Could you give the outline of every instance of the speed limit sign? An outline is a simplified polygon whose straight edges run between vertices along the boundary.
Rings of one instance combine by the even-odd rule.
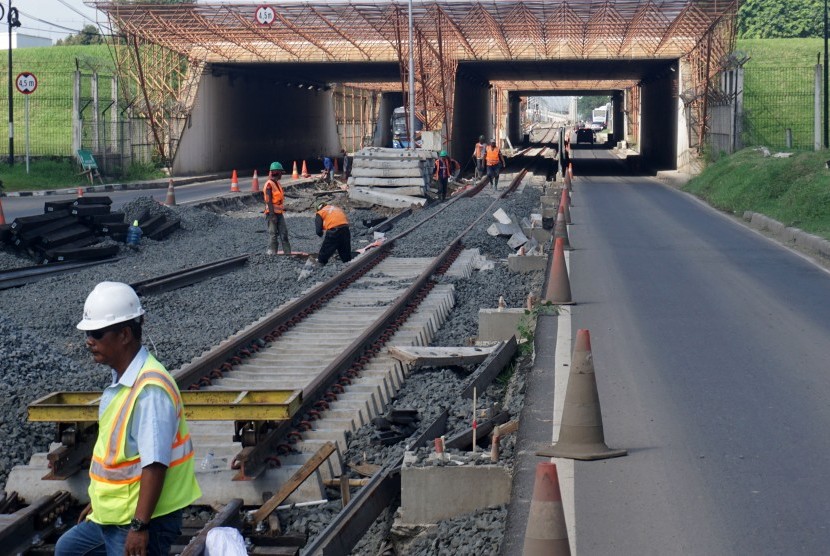
[[[16,79],[16,87],[19,92],[26,95],[31,94],[36,90],[38,83],[36,76],[34,74],[27,72],[21,72]]]
[[[275,13],[273,7],[262,5],[257,7],[255,14],[255,19],[259,25],[270,25],[274,22],[275,18]]]

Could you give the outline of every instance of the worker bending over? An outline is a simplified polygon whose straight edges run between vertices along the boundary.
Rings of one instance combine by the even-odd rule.
[[[339,207],[322,202],[317,204],[317,211],[315,217],[315,229],[317,235],[324,238],[317,259],[321,265],[325,265],[336,251],[344,263],[351,261],[351,239],[348,218],[345,212]]]
[[[267,255],[276,255],[278,250],[278,240],[281,239],[284,253],[290,254],[291,250],[284,213],[284,192],[279,180],[285,172],[280,162],[273,162],[270,166],[268,179],[265,184],[263,192],[269,236],[269,247],[267,251]]]
[[[448,182],[449,178],[460,170],[460,164],[455,160],[449,157],[446,150],[441,150],[438,158],[435,163],[435,168],[433,178],[439,183],[439,194],[442,201],[446,199]]]
[[[100,397],[98,431],[89,472],[90,482],[88,489],[90,503],[81,514],[78,523],[58,540],[54,550],[57,556],[98,554],[110,556],[135,555],[165,556],[180,534],[183,510],[202,496],[194,473],[194,451],[184,414],[183,404],[177,384],[165,368],[141,343],[144,311],[134,290],[126,284],[115,282],[100,282],[86,298],[82,319],[76,327],[86,333],[86,346],[96,363],[111,367],[112,381]]]

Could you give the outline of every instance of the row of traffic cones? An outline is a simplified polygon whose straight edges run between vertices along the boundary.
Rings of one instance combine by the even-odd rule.
[[[306,178],[310,177],[305,159],[302,162],[302,174],[298,173],[297,162],[293,161],[292,179],[300,179],[300,177]],[[240,192],[238,176],[235,168],[232,172],[231,181],[231,185],[230,192]],[[251,192],[259,192],[260,190],[258,175],[257,170],[254,170],[251,185]]]
[[[557,442],[548,448],[537,451],[536,455],[548,458],[563,458],[581,460],[594,460],[625,456],[628,450],[609,448],[604,439],[604,430],[591,349],[590,332],[586,329],[579,329],[573,351]],[[556,465],[550,461],[537,464],[533,493],[524,541],[523,556],[555,556],[571,554]],[[571,248],[566,224],[571,224],[569,207],[573,205],[570,198],[573,175],[572,163],[564,173],[565,182],[554,227],[554,252],[544,299],[555,304],[573,304],[564,251]]]

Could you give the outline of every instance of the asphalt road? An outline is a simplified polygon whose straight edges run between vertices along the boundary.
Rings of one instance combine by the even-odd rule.
[[[646,178],[580,175],[591,171],[584,158],[608,158],[607,153],[575,151],[576,182],[572,209],[570,277],[574,300],[573,328],[589,328],[607,444],[630,449],[627,457],[575,464],[576,547],[578,555],[760,554],[827,554],[830,546],[830,483],[827,479],[830,445],[830,273],[684,194]]]
[[[75,194],[69,195],[57,195],[22,197],[2,197],[2,206],[6,220],[9,224],[17,217],[43,213],[44,202],[77,198]],[[177,186],[175,190],[176,203],[195,202],[215,197],[229,192],[230,186],[229,179],[220,180]],[[117,210],[125,204],[139,197],[152,196],[161,202],[165,202],[167,191],[167,185],[165,184],[157,189],[152,189],[117,191],[97,193],[85,193],[86,196],[97,196],[106,195],[113,199],[113,210]],[[239,178],[239,187],[242,192],[250,191],[251,178]],[[260,188],[264,185],[266,178],[259,177]]]

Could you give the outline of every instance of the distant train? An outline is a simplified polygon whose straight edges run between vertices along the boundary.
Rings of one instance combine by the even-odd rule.
[[[611,110],[611,103],[609,102],[604,106],[596,108],[592,111],[591,129],[595,131],[601,131],[607,129],[609,122],[609,117]]]

